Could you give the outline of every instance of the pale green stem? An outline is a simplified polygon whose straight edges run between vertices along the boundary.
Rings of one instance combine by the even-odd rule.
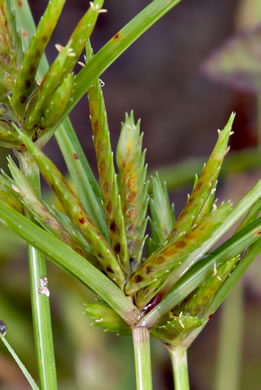
[[[28,255],[30,279],[30,284],[32,311],[34,334],[34,336],[37,354],[40,388],[42,390],[57,390],[57,385],[56,370],[53,341],[51,320],[50,305],[49,297],[47,295],[40,293],[41,281],[42,278],[47,278],[46,262],[42,254],[29,244],[28,249]],[[21,156],[18,155],[21,168],[38,194],[40,194],[40,183],[38,167],[27,152]]]
[[[132,332],[132,336],[134,348],[135,365],[136,377],[136,390],[152,390],[152,376],[151,367],[150,344],[150,334],[148,329],[143,327],[139,327],[137,328],[133,328]]]
[[[214,390],[221,390],[228,389],[231,390],[238,390],[240,386],[240,367],[242,350],[243,334],[243,321],[244,317],[243,312],[243,287],[240,281],[233,289],[231,293],[223,305],[222,312],[220,334],[218,345],[217,363],[217,367]]]
[[[187,350],[185,347],[181,346],[176,347],[168,345],[167,348],[169,352],[171,359],[173,375],[174,385],[175,390],[189,390],[190,386],[189,385],[188,368],[187,357]]]

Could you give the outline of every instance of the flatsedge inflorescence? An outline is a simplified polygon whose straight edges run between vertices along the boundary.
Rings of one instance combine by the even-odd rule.
[[[64,116],[75,87],[73,70],[82,52],[86,47],[86,62],[91,61],[93,56],[90,37],[103,4],[102,0],[91,2],[88,10],[79,23],[64,47],[58,46],[58,55],[45,74],[39,72],[40,63],[66,0],[51,0],[27,48],[23,50],[10,0],[0,0],[0,90],[1,106],[0,129],[0,145],[15,150],[20,162],[29,154],[60,203],[59,208],[42,200],[24,173],[9,156],[8,162],[11,175],[2,172],[0,179],[0,199],[21,214],[26,212],[37,224],[82,256],[82,262],[89,262],[107,276],[136,307],[140,318],[135,323],[127,324],[117,313],[102,300],[95,304],[86,304],[86,314],[93,318],[96,325],[121,334],[129,334],[132,326],[146,323],[146,316],[156,308],[161,309],[163,314],[149,325],[152,335],[168,344],[190,343],[194,335],[205,326],[208,320],[208,310],[219,290],[231,276],[242,259],[245,250],[257,240],[260,233],[260,226],[257,222],[260,204],[256,195],[245,208],[233,208],[231,202],[217,204],[215,197],[217,181],[223,161],[228,151],[228,144],[235,114],[232,114],[223,130],[218,132],[217,142],[199,177],[196,176],[194,186],[180,215],[176,218],[174,208],[169,201],[166,185],[162,183],[157,173],[148,180],[140,126],[140,121],[135,122],[134,113],[126,114],[121,129],[115,160],[111,146],[109,126],[101,84],[98,75],[88,90],[89,112],[99,177],[99,185],[88,182],[89,178],[86,173],[87,191],[79,193],[77,186],[72,186],[40,148],[52,135]],[[221,237],[243,214],[249,207],[251,212],[241,224],[247,233],[250,240],[229,251],[221,247],[220,252],[211,252],[213,246]],[[162,309],[164,302],[188,280],[191,287],[183,292],[178,302],[167,310]],[[73,163],[75,168],[80,156],[72,150]],[[239,230],[227,245],[240,238]],[[200,276],[195,282],[194,274]],[[258,182],[255,192],[261,186]]]

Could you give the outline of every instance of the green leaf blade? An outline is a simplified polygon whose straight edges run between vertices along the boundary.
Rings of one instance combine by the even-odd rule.
[[[68,246],[56,238],[51,234],[45,231],[12,209],[6,204],[0,200],[0,216],[1,222],[37,249],[41,251],[57,265],[71,274],[84,283],[98,295],[122,317],[128,324],[133,325],[137,320],[139,316],[139,312],[135,306],[128,300],[120,289],[106,276]]]

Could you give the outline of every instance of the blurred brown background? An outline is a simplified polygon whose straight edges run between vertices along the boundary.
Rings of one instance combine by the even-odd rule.
[[[240,0],[184,0],[154,26],[102,75],[112,140],[114,151],[119,134],[121,121],[126,113],[133,109],[136,119],[141,118],[141,126],[144,133],[144,145],[147,149],[147,161],[151,169],[156,169],[162,165],[171,164],[193,156],[208,155],[216,139],[216,130],[223,127],[231,111],[238,111],[232,150],[256,145],[256,97],[207,80],[200,72],[200,66],[207,56],[235,31],[236,15]],[[79,389],[102,390],[106,386],[107,390],[124,389],[135,389],[131,340],[104,335],[100,329],[89,328],[87,319],[82,315],[83,307],[82,303],[88,299],[85,290],[69,278],[61,279],[61,272],[50,266],[49,274],[54,316],[54,335],[57,350],[58,374],[62,389]],[[257,268],[246,278],[245,339],[241,378],[241,390],[261,390],[261,338],[260,334],[261,324],[260,298],[261,294],[257,274],[261,271]],[[189,354],[191,366],[191,390],[213,390],[213,386],[219,317],[218,313],[193,346]],[[105,0],[105,7],[110,12],[101,15],[91,43],[96,51],[122,26],[150,2],[142,0]],[[88,6],[87,0],[67,0],[62,16],[46,53],[50,62],[56,57],[55,43],[65,44],[74,27]],[[87,109],[87,101],[84,97],[70,116],[90,163],[95,168],[95,158]],[[167,355],[159,343],[153,342],[153,368],[155,389],[167,390],[172,388],[171,370]],[[16,254],[14,262],[2,269],[3,284],[7,290],[5,299],[17,299],[18,285],[28,283],[27,276]],[[30,323],[29,291],[27,287],[14,305],[9,322],[17,321],[16,333],[20,327],[32,342],[32,331]],[[241,183],[238,176],[222,184],[231,198],[234,187],[238,193],[250,187],[249,180],[255,175],[251,172]],[[54,138],[45,149],[59,167],[64,168],[62,157],[58,152]],[[29,0],[36,22],[46,7],[47,1]],[[185,204],[185,189],[171,195],[176,201],[178,211]],[[29,357],[32,347],[25,354],[21,343],[21,354],[35,375],[36,367]],[[10,389],[22,389],[19,374],[14,366],[9,378],[16,375],[19,379],[13,382]],[[0,389],[6,389],[4,362],[0,362],[0,375],[3,385]],[[13,277],[11,283],[6,282],[11,271]],[[28,315],[17,314],[22,309]],[[19,336],[13,345],[19,345]],[[6,315],[11,312],[6,309]],[[7,356],[4,361],[9,361]]]

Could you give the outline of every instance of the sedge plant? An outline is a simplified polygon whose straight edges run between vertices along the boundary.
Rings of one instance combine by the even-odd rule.
[[[9,175],[2,171],[0,178],[0,222],[28,242],[28,260],[35,342],[39,369],[39,387],[45,390],[56,390],[57,384],[52,333],[46,258],[76,278],[98,296],[97,303],[86,303],[85,314],[94,320],[94,324],[121,335],[132,335],[136,373],[137,390],[152,390],[150,336],[159,339],[167,347],[172,363],[175,390],[189,390],[187,350],[261,249],[261,221],[258,217],[261,205],[261,180],[234,207],[230,201],[218,204],[215,197],[218,176],[224,159],[229,149],[228,145],[233,125],[234,113],[229,119],[223,130],[218,132],[217,142],[200,175],[195,177],[194,187],[183,210],[176,219],[166,188],[157,174],[148,179],[139,120],[135,121],[134,112],[125,115],[117,147],[115,165],[110,140],[110,135],[104,99],[99,77],[131,44],[162,16],[181,1],[154,0],[135,17],[94,55],[90,38],[100,13],[105,11],[102,0],[92,1],[65,46],[58,45],[58,54],[50,68],[43,54],[64,6],[65,0],[50,0],[36,30],[27,2],[23,0],[14,3],[8,0],[0,0],[0,88],[1,100],[0,145],[13,150],[17,162],[8,156]],[[87,93],[99,178],[98,184],[67,116],[85,93]],[[67,180],[42,150],[43,146],[55,135],[69,171],[71,181]],[[41,197],[39,177],[40,173],[58,199],[59,205],[45,202]],[[238,228],[223,244],[213,247],[241,218]],[[83,50],[87,53],[82,70],[75,75],[74,68]],[[30,382],[34,389],[38,387],[34,382]]]

